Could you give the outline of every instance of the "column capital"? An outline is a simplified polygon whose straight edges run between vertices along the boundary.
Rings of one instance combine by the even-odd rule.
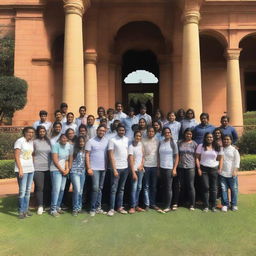
[[[225,58],[226,56],[227,60],[239,60],[240,54],[240,52],[243,50],[240,48],[228,48],[227,50],[226,48]]]
[[[199,24],[200,16],[200,15],[199,11],[194,10],[192,11],[188,11],[184,12],[183,17],[183,21],[185,25],[187,24],[196,23],[194,24]]]
[[[94,51],[88,51],[84,53],[85,63],[90,64],[96,64],[97,60],[97,56],[98,57],[96,52]]]
[[[63,0],[65,13],[68,14],[76,14],[81,16],[82,17],[84,13],[88,8],[90,5],[91,1],[89,0]]]

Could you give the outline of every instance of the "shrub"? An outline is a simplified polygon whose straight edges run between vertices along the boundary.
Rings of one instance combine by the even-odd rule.
[[[251,131],[246,131],[240,138],[237,144],[238,147],[241,154],[256,154],[256,130],[249,130]]]
[[[0,159],[14,159],[14,144],[16,140],[20,137],[21,137],[21,134],[19,133],[2,133],[4,132],[0,133]]]
[[[10,37],[6,37],[1,39],[0,40],[0,50],[1,48],[0,55],[0,76],[13,76],[14,70],[14,39],[13,39]]]
[[[241,155],[241,160],[240,169],[241,171],[256,170],[256,155],[243,155],[242,157]]]
[[[11,178],[15,177],[14,166],[14,160],[0,160],[0,179]]]

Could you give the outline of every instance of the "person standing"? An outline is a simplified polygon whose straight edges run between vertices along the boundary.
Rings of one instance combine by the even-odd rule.
[[[137,116],[138,120],[141,120],[139,119],[144,118],[144,120],[146,120],[147,125],[152,125],[152,120],[151,116],[146,113],[147,109],[145,104],[141,104],[140,111],[140,112]]]
[[[28,211],[29,207],[30,196],[30,192],[33,180],[34,172],[34,168],[32,154],[34,150],[33,143],[34,131],[34,127],[25,127],[22,132],[23,136],[16,141],[14,145],[15,169],[15,171],[19,187],[19,213],[18,217],[20,220],[33,215]]]
[[[48,115],[47,111],[43,110],[40,110],[39,114],[40,120],[36,121],[33,125],[34,129],[36,130],[38,126],[43,126],[45,127],[47,132],[49,132],[51,127],[52,127],[52,123],[49,121],[47,121],[47,117]]]
[[[63,123],[62,128],[62,133],[64,133],[70,128],[72,128],[74,130],[75,134],[77,134],[78,128],[76,124],[74,122],[74,114],[71,112],[69,112],[66,117],[67,119],[67,121]]]
[[[164,126],[164,127],[168,127],[171,131],[173,140],[177,143],[177,142],[179,139],[179,135],[181,127],[181,123],[177,121],[176,120],[176,116],[175,112],[169,112],[167,115],[167,121]]]
[[[140,207],[139,206],[139,198],[142,187],[142,182],[144,174],[144,155],[142,143],[141,144],[142,135],[140,131],[136,131],[134,134],[134,139],[131,145],[129,145],[128,152],[129,157],[128,155],[129,164],[132,176],[131,183],[131,207],[128,213],[132,214],[136,212],[134,211],[141,212],[146,211]]]
[[[96,136],[96,131],[97,127],[95,124],[94,126],[95,118],[93,115],[88,115],[87,119],[87,123],[86,128],[87,128],[88,138],[90,139]]]
[[[194,129],[198,124],[195,119],[195,113],[193,109],[189,109],[186,111],[185,118],[186,119],[182,119],[181,122],[181,137],[183,136],[186,129],[189,128],[193,130],[194,130]]]
[[[47,132],[44,126],[38,126],[36,132],[36,138],[33,143],[34,143],[34,151],[33,156],[35,172],[34,175],[35,188],[35,192],[37,200],[38,207],[37,214],[42,215],[44,211],[44,206],[50,206],[50,199],[51,183],[50,174],[51,150],[51,145],[50,141],[47,136]]]
[[[115,107],[116,111],[115,116],[114,118],[118,120],[120,120],[121,123],[123,119],[127,117],[127,116],[123,111],[123,106],[121,102],[116,102]]]
[[[92,179],[92,190],[91,199],[90,214],[93,218],[96,213],[101,213],[105,214],[101,207],[102,196],[102,192],[104,184],[107,166],[107,154],[108,140],[105,136],[106,132],[106,128],[101,124],[97,129],[97,135],[89,140],[86,145],[86,161],[87,173]]]
[[[52,146],[58,141],[61,134],[62,128],[62,123],[58,121],[55,121],[53,124],[52,133],[51,131],[50,140]]]
[[[217,182],[218,174],[222,168],[223,160],[223,151],[219,145],[214,141],[212,133],[207,132],[204,136],[203,143],[198,146],[196,152],[196,163],[198,171],[198,175],[201,176],[202,186],[203,207],[203,211],[208,212],[210,205],[212,212],[216,212],[217,187]]]
[[[229,123],[229,117],[227,116],[222,116],[221,119],[221,126],[219,127],[221,130],[223,135],[231,135],[232,137],[232,143],[235,144],[238,140],[238,136],[237,132],[234,127],[230,126]]]
[[[115,121],[115,117],[114,119],[115,112],[113,108],[109,108],[107,111],[107,130],[110,130],[111,128],[111,124]]]
[[[87,121],[86,108],[85,106],[81,106],[79,109],[79,112],[80,116],[76,118],[75,123],[77,126],[78,127],[80,127],[81,124],[86,125]]]
[[[134,108],[130,107],[128,112],[128,116],[126,118],[122,119],[122,123],[124,124],[126,131],[126,136],[128,137],[129,141],[132,141],[134,137],[134,133],[132,129],[132,127],[134,124],[138,124],[138,119],[135,115],[135,111]]]
[[[67,103],[64,103],[64,102],[60,104],[60,109],[62,116],[62,121],[63,123],[67,122],[67,119],[68,107]]]
[[[125,135],[125,129],[124,125],[120,124],[117,128],[117,135],[113,138],[109,140],[108,148],[108,152],[112,170],[111,173],[111,182],[110,205],[110,209],[107,216],[113,216],[115,212],[114,209],[116,203],[117,211],[122,214],[127,214],[127,211],[123,207],[123,203],[124,189],[125,185],[128,175],[128,139]]]

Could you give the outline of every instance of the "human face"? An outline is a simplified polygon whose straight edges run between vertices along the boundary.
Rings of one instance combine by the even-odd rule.
[[[116,129],[120,122],[119,120],[115,120],[113,124],[114,131]]]
[[[62,129],[62,126],[60,124],[56,124],[58,125],[55,125],[54,130],[56,133],[60,133]]]
[[[100,139],[101,138],[105,135],[106,131],[107,130],[103,127],[99,127],[101,128],[97,129],[97,135]]]
[[[30,140],[32,140],[34,136],[34,130],[32,129],[28,129],[25,134],[24,136],[27,141]]]
[[[85,128],[81,127],[79,131],[79,135],[86,137],[87,136],[87,132]]]
[[[232,143],[232,139],[231,141],[230,137],[224,137],[223,142],[223,146],[226,147],[231,145]]]
[[[79,141],[79,147],[82,148],[85,146],[85,140],[82,138],[80,138]]]
[[[40,119],[42,123],[46,122],[47,116],[48,115],[42,115],[41,114]]]
[[[73,130],[69,130],[67,134],[68,140],[73,140],[75,136],[75,134]]]
[[[61,108],[62,113],[66,114],[68,110],[68,108],[66,107],[62,107],[64,108]]]
[[[170,130],[169,129],[165,129],[164,131],[164,135],[163,133],[165,140],[168,140],[172,138],[172,135]]]
[[[94,124],[95,119],[93,117],[89,117],[88,119],[87,117],[87,123],[90,127],[91,126]]]
[[[139,121],[139,127],[143,129],[147,128],[146,127],[146,123],[145,120],[141,119]]]
[[[174,122],[176,118],[175,114],[174,113],[170,113],[168,116],[168,120],[171,122]]]
[[[213,140],[213,135],[212,134],[208,134],[206,137],[206,140],[207,144],[212,144]]]
[[[98,115],[99,117],[103,117],[104,115],[104,110],[103,109],[99,109],[98,111]]]
[[[146,108],[141,108],[140,110],[140,114],[143,115],[146,113]]]
[[[61,112],[57,112],[55,115],[56,122],[57,121],[61,122],[59,121],[61,121],[63,117]]]
[[[84,108],[81,108],[79,111],[80,117],[83,118],[85,116],[86,112]]]
[[[160,127],[161,126],[157,123],[159,122],[155,122],[154,121],[153,126],[156,131],[159,131]]]
[[[67,117],[67,123],[71,124],[72,122],[73,124],[74,116],[71,114],[69,114]]]
[[[141,135],[142,134],[138,132],[138,134],[137,132],[134,138],[135,143],[136,142],[140,142],[142,137]]]
[[[59,142],[61,143],[59,144],[65,145],[67,143],[68,139],[65,135],[62,135],[60,138]]]
[[[46,134],[46,130],[44,129],[40,129],[39,132],[39,136],[40,138],[44,138]]]
[[[155,118],[158,119],[156,120],[161,119],[161,114],[158,110],[155,115]]]
[[[193,113],[192,111],[188,111],[186,115],[187,118],[189,119],[193,119],[194,114]]]
[[[122,104],[117,104],[116,109],[118,112],[122,112],[123,109]]]
[[[153,138],[155,136],[155,132],[154,128],[150,128],[147,132],[148,139],[149,138]]]
[[[200,119],[202,125],[207,125],[209,120],[208,119],[206,116],[202,116]]]
[[[221,132],[218,130],[217,129],[214,133],[214,137],[217,139],[220,139],[221,137]]]
[[[227,118],[223,118],[222,120],[221,118],[221,123],[223,127],[226,127],[228,124],[228,119]]]
[[[114,112],[110,112],[109,114],[108,112],[108,118],[109,120],[113,120],[114,116]]]
[[[119,137],[123,137],[125,134],[125,129],[123,127],[119,127],[117,131]]]
[[[129,117],[133,117],[134,115],[134,111],[129,111]]]
[[[192,132],[191,131],[187,131],[185,134],[185,140],[187,141],[191,141],[192,139]]]

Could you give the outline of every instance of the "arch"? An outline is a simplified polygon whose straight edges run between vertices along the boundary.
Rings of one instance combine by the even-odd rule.
[[[256,37],[256,31],[252,32],[245,32],[245,34],[241,34],[241,36],[239,40],[238,41],[238,46],[240,47],[241,44],[243,40],[244,40],[250,37]]]
[[[204,35],[213,37],[219,41],[225,49],[228,45],[228,41],[226,36],[222,33],[216,30],[208,29],[204,30],[202,30],[200,31],[200,35]]]

